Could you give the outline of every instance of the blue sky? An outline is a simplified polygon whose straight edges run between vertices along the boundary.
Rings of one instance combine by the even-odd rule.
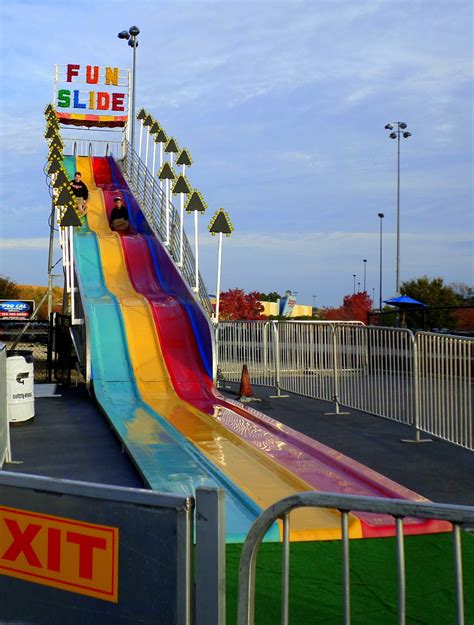
[[[141,29],[138,52],[137,99],[194,158],[188,179],[201,191],[210,208],[201,221],[201,268],[210,293],[215,291],[216,239],[207,235],[207,224],[218,207],[228,210],[236,230],[224,244],[223,289],[235,287],[264,291],[297,290],[300,303],[323,305],[339,305],[344,295],[352,292],[353,274],[363,283],[363,258],[367,259],[367,290],[378,298],[379,211],[384,213],[384,299],[395,293],[396,142],[389,139],[383,125],[394,120],[406,121],[413,136],[402,143],[401,200],[401,280],[424,275],[473,284],[473,236],[472,2],[453,0],[354,1],[322,0],[185,1],[29,2],[3,0],[0,6],[2,50],[0,104],[0,272],[22,283],[46,284],[49,197],[43,173],[45,155],[43,108],[52,98],[54,63],[76,63],[131,67],[131,49],[116,37],[117,32],[136,23]],[[191,217],[186,228],[192,233]]]

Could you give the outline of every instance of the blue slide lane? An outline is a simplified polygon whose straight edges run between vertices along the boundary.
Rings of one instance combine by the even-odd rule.
[[[129,356],[126,335],[118,301],[107,289],[101,267],[100,252],[97,237],[86,225],[74,232],[74,244],[76,269],[83,305],[87,319],[90,345],[92,377],[96,398],[149,486],[155,490],[180,494],[193,495],[196,488],[202,486],[225,488],[226,494],[226,536],[228,542],[242,542],[252,523],[262,510],[216,467],[200,454],[198,450],[163,418],[142,401],[135,383]],[[74,169],[75,157],[65,157],[65,163],[68,173]],[[267,536],[265,540],[279,540],[278,530],[276,525]]]

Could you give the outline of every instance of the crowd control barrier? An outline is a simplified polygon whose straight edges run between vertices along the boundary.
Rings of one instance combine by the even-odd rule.
[[[396,521],[396,539],[394,563],[396,568],[397,590],[397,625],[406,625],[408,617],[406,607],[406,577],[403,519],[408,516],[418,518],[444,520],[452,523],[453,554],[453,564],[447,563],[454,571],[456,625],[464,625],[463,565],[461,531],[461,525],[473,526],[474,522],[474,507],[437,504],[429,502],[412,502],[382,498],[365,497],[314,492],[306,492],[281,500],[263,512],[253,524],[247,536],[240,558],[239,574],[238,625],[254,625],[256,570],[258,550],[268,529],[279,519],[283,524],[282,565],[281,625],[288,625],[290,610],[289,598],[290,578],[290,514],[292,510],[308,507],[338,509],[341,514],[342,585],[341,610],[343,625],[351,625],[351,587],[350,546],[348,526],[348,519],[350,511],[376,512],[393,516]],[[317,582],[312,583],[313,597],[317,597]]]
[[[334,402],[337,414],[341,405],[400,422],[414,427],[414,441],[421,441],[420,433],[424,432],[469,449],[474,450],[472,376],[472,367],[474,359],[474,339],[461,337],[421,332],[414,334],[408,329],[374,327],[348,322],[260,321],[238,321],[234,322],[220,322],[216,332],[219,375],[228,381],[239,382],[243,364],[247,365],[253,384],[274,387],[277,397],[283,391]]]

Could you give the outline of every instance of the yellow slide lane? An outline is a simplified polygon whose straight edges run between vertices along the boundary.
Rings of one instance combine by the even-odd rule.
[[[150,306],[145,297],[135,291],[128,275],[119,235],[109,229],[102,191],[96,189],[89,157],[77,157],[77,167],[90,191],[88,221],[90,229],[97,234],[102,262],[102,267],[107,287],[119,300],[125,326],[130,357],[137,385],[144,402],[166,419],[242,490],[263,509],[283,498],[300,492],[314,490],[311,486],[239,437],[226,429],[211,417],[184,401],[176,394],[166,367]],[[291,540],[340,539],[340,514],[333,510],[306,509],[291,513]],[[134,424],[133,432],[135,437],[139,436],[142,427],[144,442],[150,442],[150,424],[142,414],[143,422]],[[350,535],[354,538],[363,536],[359,519],[350,515]]]

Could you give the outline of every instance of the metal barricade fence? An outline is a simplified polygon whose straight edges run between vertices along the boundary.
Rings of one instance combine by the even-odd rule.
[[[346,625],[351,624],[351,590],[350,567],[349,514],[354,511],[363,512],[376,512],[393,516],[396,522],[396,552],[398,625],[404,625],[407,621],[406,604],[406,579],[403,519],[409,517],[450,521],[453,525],[453,553],[455,580],[456,625],[464,625],[463,566],[461,532],[462,524],[472,525],[474,521],[474,507],[410,501],[348,495],[338,495],[316,492],[305,492],[279,501],[263,512],[257,519],[249,530],[241,555],[239,569],[239,589],[237,625],[254,625],[256,568],[258,550],[266,533],[273,523],[279,519],[283,522],[281,625],[288,625],[290,608],[289,603],[290,569],[290,514],[292,510],[305,507],[337,509],[341,514],[342,587],[341,604],[342,622]]]
[[[465,338],[424,332],[418,332],[415,338],[417,354],[418,429],[469,449],[474,449],[472,395],[472,367],[474,356],[474,340]]]
[[[274,341],[275,337],[274,330],[274,322],[268,321],[246,321],[244,322],[227,322],[219,323],[217,330],[217,341],[219,353],[218,360],[218,366],[221,374],[229,381],[236,382],[240,380],[243,364],[246,364],[253,382],[259,385],[270,386],[276,386],[276,374],[275,361],[276,353]]]
[[[329,401],[333,400],[335,395],[334,382],[334,371],[333,342],[334,328],[332,324],[312,322],[278,322],[277,329],[279,337],[280,353],[280,387],[286,391],[311,397]]]
[[[474,356],[474,339],[420,332],[415,335],[408,329],[376,327],[347,322],[261,321],[219,322],[217,337],[218,367],[224,379],[235,382],[239,380],[243,364],[247,364],[252,381],[256,384],[275,387],[278,394],[281,390],[336,403],[336,413],[340,404],[415,427],[418,442],[420,430],[469,449],[474,449],[472,397],[472,364]]]
[[[9,429],[8,414],[7,381],[7,352],[6,345],[0,341],[0,470],[3,466],[4,462],[11,462],[10,434]]]
[[[339,396],[341,403],[345,406],[411,425],[414,420],[414,360],[413,335],[410,330],[391,328],[334,326],[338,356]]]

